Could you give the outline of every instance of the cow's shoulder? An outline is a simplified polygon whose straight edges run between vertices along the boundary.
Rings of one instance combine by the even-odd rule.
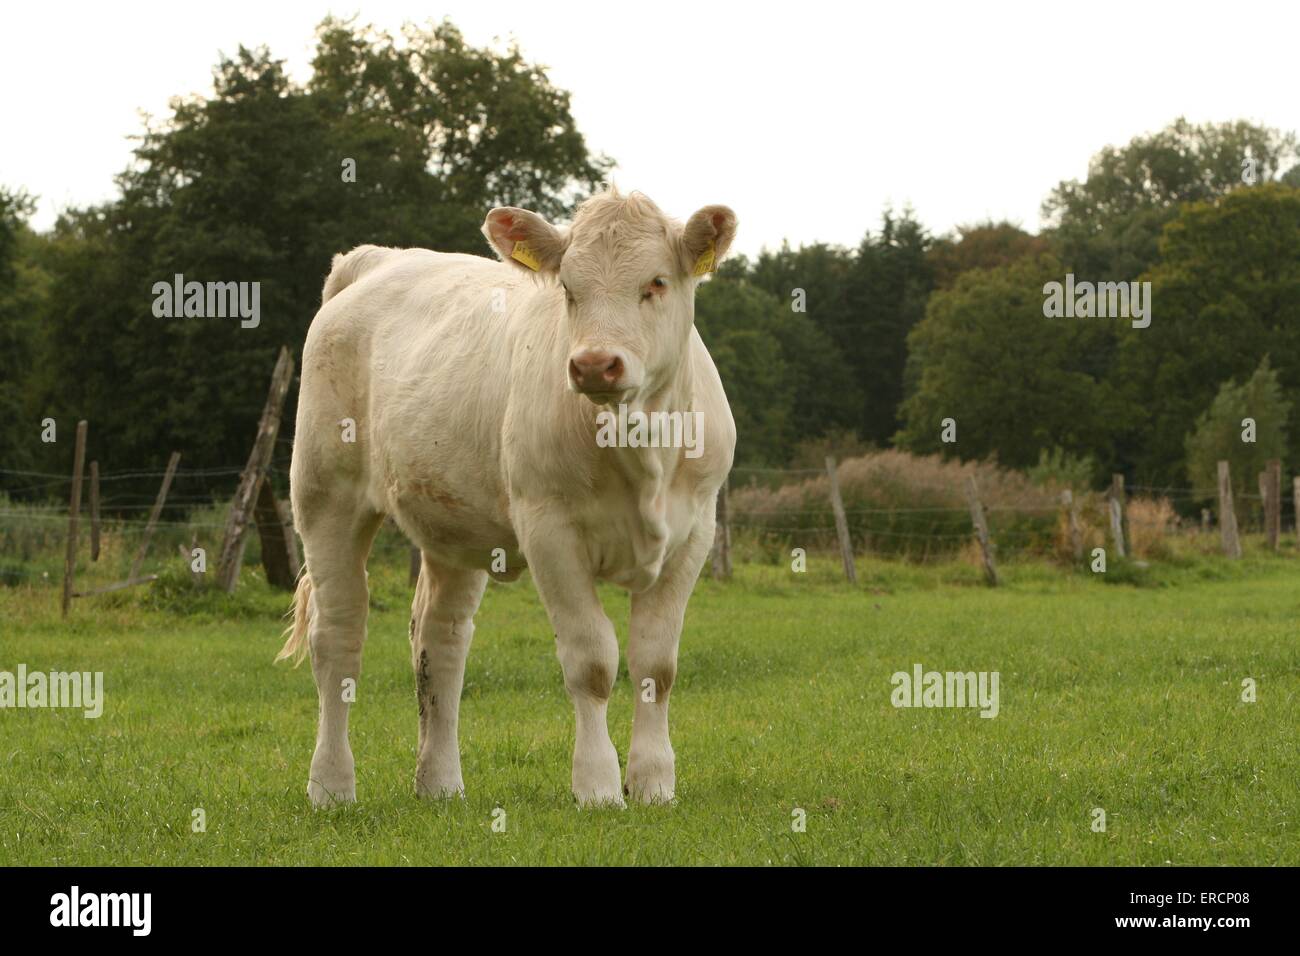
[[[692,329],[690,344],[694,379],[692,387],[694,409],[702,413],[704,435],[703,452],[697,459],[687,459],[688,470],[704,484],[716,487],[724,481],[732,466],[736,442],[736,427],[720,376],[713,361],[697,331]]]

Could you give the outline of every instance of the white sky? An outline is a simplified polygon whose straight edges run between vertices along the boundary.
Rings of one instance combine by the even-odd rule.
[[[1185,2],[1048,4],[789,2],[516,3],[505,0],[298,2],[228,0],[187,3],[38,2],[7,4],[0,53],[0,184],[25,187],[41,199],[35,226],[49,227],[58,209],[112,197],[112,176],[126,165],[142,111],[163,116],[170,95],[209,91],[217,53],[266,43],[298,79],[306,77],[315,25],[330,11],[388,28],[449,16],[476,46],[513,35],[529,60],[547,65],[554,83],[573,92],[573,113],[591,148],[615,157],[620,188],[644,190],[670,214],[683,218],[705,203],[728,202],[740,217],[739,251],[817,241],[854,245],[887,204],[909,205],[935,233],[985,217],[1008,218],[1037,230],[1039,203],[1059,180],[1084,176],[1088,157],[1107,143],[1122,144],[1183,114],[1195,122],[1245,118],[1287,130],[1300,129],[1299,4]]]

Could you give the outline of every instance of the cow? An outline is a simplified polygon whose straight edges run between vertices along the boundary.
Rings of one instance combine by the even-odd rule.
[[[736,215],[725,205],[705,205],[684,224],[667,218],[649,198],[610,187],[582,202],[567,229],[519,207],[494,207],[481,228],[497,258],[364,246],[335,257],[304,345],[291,470],[292,511],[306,556],[281,659],[310,659],[319,697],[319,720],[307,791],[315,807],[356,800],[345,686],[359,679],[368,607],[366,563],[376,531],[389,515],[422,552],[409,632],[419,717],[415,791],[434,799],[464,794],[457,729],[464,670],[476,612],[490,577],[513,581],[527,566],[545,606],[576,723],[571,785],[580,807],[673,800],[676,762],[668,733],[668,711],[686,605],[714,537],[716,495],[732,465],[736,430],[719,374],[694,324],[694,291],[726,253],[736,232]],[[596,592],[603,580],[631,593],[627,659],[636,702],[624,781],[607,726],[607,707],[620,663],[616,634]],[[597,441],[614,410],[626,416],[689,413],[703,428],[693,449],[665,442]]]

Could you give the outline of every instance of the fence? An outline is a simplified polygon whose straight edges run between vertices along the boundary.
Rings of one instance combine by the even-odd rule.
[[[855,556],[893,538],[925,545],[920,557],[965,546],[973,548],[990,586],[999,583],[997,564],[1000,545],[1042,541],[1046,532],[1023,527],[1026,518],[1064,530],[1074,560],[1086,557],[1082,512],[1089,508],[1105,530],[1103,543],[1119,556],[1131,552],[1134,538],[1170,523],[1171,515],[1144,516],[1131,511],[1129,493],[1154,496],[1177,505],[1203,499],[1190,488],[1125,487],[1122,476],[1115,476],[1103,502],[1088,505],[1070,489],[1062,490],[1058,502],[1037,508],[986,504],[973,477],[949,492],[966,497],[965,507],[846,508],[838,481],[841,465],[828,457],[825,470],[736,468],[719,495],[712,567],[714,578],[731,577],[733,535],[739,534],[837,554],[847,581],[856,583]],[[215,560],[228,537],[234,505],[206,495],[176,494],[172,484],[190,479],[247,477],[250,466],[186,469],[176,454],[163,470],[100,471],[97,462],[83,463],[72,475],[0,469],[0,476],[27,481],[16,489],[30,493],[71,491],[68,504],[18,504],[0,496],[0,585],[57,576],[60,570],[48,557],[64,544],[64,601],[149,582],[157,575],[144,573],[146,556],[192,564],[196,547]],[[1279,549],[1284,508],[1280,462],[1272,460],[1258,478],[1258,494],[1235,491],[1227,461],[1220,463],[1217,522],[1223,552],[1230,558],[1241,557],[1239,509],[1245,501],[1256,505],[1260,519],[1244,523],[1264,534],[1268,548]],[[774,476],[780,484],[823,477],[827,483],[827,509],[750,512],[735,507],[735,481],[756,475]],[[268,452],[257,470],[259,490],[288,481],[287,469],[274,465]],[[76,589],[82,525],[89,525],[90,559],[86,586]],[[296,559],[290,518],[272,498],[282,543]],[[269,534],[260,534],[258,559],[269,569],[268,542],[276,539],[274,520]],[[123,484],[137,488],[141,481],[158,482],[157,493],[114,491]],[[1292,506],[1300,514],[1300,475],[1292,479]],[[1202,509],[1198,531],[1208,533],[1212,526],[1210,509]],[[89,490],[89,513],[81,511],[81,490]],[[265,509],[268,500],[259,492],[252,501]],[[163,517],[180,509],[189,513],[182,519]],[[290,585],[298,570],[289,566]],[[264,513],[258,531],[268,527]],[[45,555],[45,566],[33,559]]]
[[[925,548],[918,556],[926,560],[932,549],[946,553],[972,545],[990,586],[998,584],[997,559],[999,545],[1040,546],[1063,535],[1076,562],[1085,558],[1082,499],[1067,487],[1050,506],[986,505],[974,478],[968,475],[960,487],[949,487],[950,496],[963,495],[965,507],[902,507],[846,509],[840,493],[836,460],[828,458],[825,472],[815,469],[736,468],[719,498],[713,564],[714,577],[729,578],[731,541],[737,532],[765,541],[837,552],[847,581],[856,582],[855,554],[863,551],[912,552],[900,543],[917,542]],[[1188,527],[1172,508],[1205,500],[1193,488],[1126,486],[1122,475],[1114,475],[1103,501],[1092,507],[1100,512],[1103,543],[1117,557],[1129,556],[1134,535],[1143,542],[1154,533]],[[1273,459],[1258,477],[1259,493],[1232,493],[1228,462],[1222,462],[1217,513],[1224,554],[1233,559],[1241,556],[1237,510],[1243,502],[1258,503],[1260,515],[1258,530],[1264,532],[1269,549],[1279,550],[1283,510],[1281,462]],[[780,486],[826,478],[826,508],[750,511],[736,507],[736,478],[777,478]],[[1150,515],[1145,501],[1139,514],[1130,512],[1130,492],[1168,503],[1169,511]],[[1298,475],[1292,482],[1294,512],[1300,515],[1300,479]],[[1210,509],[1201,509],[1200,532],[1210,531]],[[1300,542],[1300,523],[1295,531]]]

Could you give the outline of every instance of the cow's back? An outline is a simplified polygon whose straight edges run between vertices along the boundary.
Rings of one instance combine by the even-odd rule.
[[[340,483],[366,498],[375,511],[391,514],[417,543],[451,563],[483,567],[493,548],[514,546],[499,466],[501,430],[509,383],[508,310],[494,306],[531,297],[532,284],[501,263],[474,256],[364,247],[337,261],[326,286],[327,298],[313,321],[304,348],[293,474],[295,508],[301,496],[336,493]],[[355,422],[355,442],[344,441],[346,419]]]

